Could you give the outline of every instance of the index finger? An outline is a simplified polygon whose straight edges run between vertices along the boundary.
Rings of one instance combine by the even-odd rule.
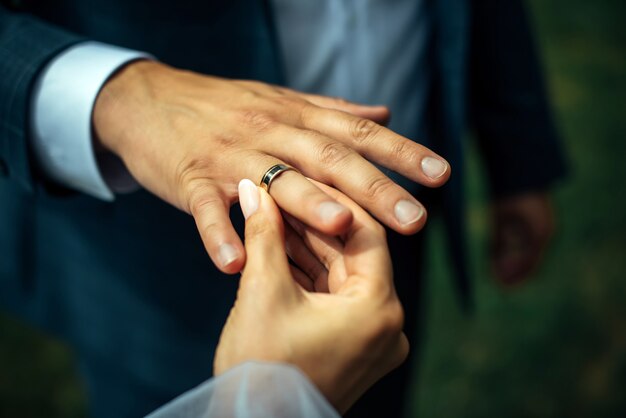
[[[446,160],[429,149],[382,126],[371,120],[338,110],[326,109],[315,106],[307,106],[302,113],[302,122],[305,127],[319,132],[331,138],[338,140],[358,152],[366,158],[401,174],[412,180],[429,187],[438,187],[444,184],[450,176],[451,170]]]

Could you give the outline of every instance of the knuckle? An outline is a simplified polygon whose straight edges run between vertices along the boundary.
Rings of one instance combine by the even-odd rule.
[[[259,100],[263,96],[260,92],[260,86],[258,82],[249,80],[241,80],[236,83],[241,87],[241,93],[242,97],[245,101],[252,102]]]
[[[394,187],[394,183],[386,177],[382,176],[377,176],[370,179],[364,184],[363,189],[363,193],[364,197],[370,201],[374,201],[380,199],[382,195],[392,188]]]
[[[321,145],[319,149],[319,161],[324,164],[331,165],[336,165],[341,163],[351,156],[353,154],[353,150],[345,145],[341,143],[335,142],[328,142]]]
[[[195,173],[204,165],[202,160],[195,158],[185,159],[180,161],[177,166],[175,172],[175,176],[179,185],[184,185],[191,181],[195,177]]]
[[[202,173],[206,171],[210,166],[210,162],[204,159],[194,158],[189,159],[182,159],[177,165],[174,171],[174,182],[178,190],[182,191],[183,197],[183,201],[187,200],[204,184],[200,180],[202,177]]]
[[[281,91],[280,94],[273,96],[271,100],[275,103],[280,106],[281,109],[287,109],[300,110],[308,103],[304,100],[296,96],[287,95]]]
[[[193,188],[189,195],[189,209],[194,218],[200,216],[208,210],[212,210],[216,207],[222,206],[223,202],[220,196],[209,186],[200,185]],[[202,227],[205,229],[212,224],[212,222]]]
[[[182,194],[181,202],[186,202],[187,210],[195,218],[202,214],[208,209],[212,208],[218,205],[223,205],[223,200],[218,190],[202,173],[206,171],[206,164],[200,160],[191,160],[189,163],[180,165],[176,173],[177,183]]]
[[[213,141],[217,144],[219,144],[219,148],[232,148],[240,141],[239,138],[234,135],[228,135],[223,134],[219,135],[215,135],[213,139]]]
[[[378,317],[378,320],[374,332],[377,337],[381,339],[392,338],[398,335],[402,332],[404,325],[404,312],[400,303],[397,299],[387,303]]]
[[[315,116],[319,108],[315,105],[307,101],[306,100],[298,110],[299,112],[299,120],[300,124],[306,126],[315,124]]]
[[[289,92],[286,89],[278,86],[272,85],[267,86],[270,88],[271,92],[277,96],[288,96],[287,92]]]
[[[372,141],[376,135],[380,132],[381,127],[376,123],[368,119],[356,118],[351,124],[350,129],[350,133],[351,137],[355,142],[360,143],[364,143]]]
[[[409,344],[407,339],[405,335],[401,335],[397,342],[393,355],[392,359],[391,368],[394,369],[404,363],[408,357],[409,351]]]
[[[189,112],[179,111],[171,112],[168,116],[170,124],[174,127],[176,132],[188,132],[191,126],[192,126],[198,122],[197,114]]]
[[[391,158],[395,161],[404,161],[410,163],[416,162],[417,158],[417,154],[413,148],[413,143],[407,140],[398,140],[393,143],[390,150]]]
[[[260,112],[255,110],[246,110],[241,115],[241,121],[243,125],[251,128],[258,132],[265,132],[270,130],[277,125],[277,121],[271,116],[265,113]]]
[[[220,230],[223,226],[224,225],[214,219],[212,219],[205,223],[200,226],[200,232],[202,237],[207,238],[213,236],[215,232]]]
[[[273,104],[272,109],[273,113],[277,115],[282,120],[289,120],[296,121],[301,124],[303,124],[304,116],[303,118],[304,109],[308,106],[308,102],[300,97],[283,94],[275,96],[271,99]]]
[[[404,311],[400,302],[396,299],[390,305],[390,311],[389,316],[387,322],[387,329],[391,331],[394,336],[402,332],[404,327],[404,319],[405,321]]]
[[[351,103],[344,98],[342,97],[334,97],[332,98],[336,105],[337,105],[340,107],[344,107],[351,104]]]

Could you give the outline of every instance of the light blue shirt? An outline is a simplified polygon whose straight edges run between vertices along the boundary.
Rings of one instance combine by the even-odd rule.
[[[307,92],[338,97],[364,104],[389,106],[392,116],[389,127],[396,132],[414,140],[421,139],[425,134],[425,111],[431,77],[429,71],[428,58],[431,29],[427,0],[335,0],[315,1],[273,0],[288,85],[294,89]]]
[[[339,97],[366,104],[384,104],[390,108],[392,116],[390,128],[396,132],[422,143],[427,141],[426,107],[431,77],[427,54],[431,35],[431,24],[427,0],[273,0],[276,19],[289,87],[302,91]],[[93,42],[85,42],[62,52],[43,71],[33,91],[31,118],[33,150],[41,168],[50,178],[68,187],[105,200],[114,200],[114,194],[133,190],[138,187],[121,162],[110,154],[97,154],[93,147],[91,114],[98,92],[107,80],[118,68],[134,59],[151,58],[149,54]],[[406,183],[398,176],[393,176],[396,181]]]

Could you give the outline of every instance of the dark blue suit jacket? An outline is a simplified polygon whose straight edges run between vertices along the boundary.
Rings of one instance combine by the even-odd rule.
[[[204,73],[232,78],[246,78],[281,84],[283,76],[268,0],[154,0],[147,2],[128,0],[12,0],[0,7],[0,304],[71,341],[88,375],[102,369],[130,377],[116,390],[130,392],[136,387],[149,387],[151,394],[111,410],[104,396],[94,396],[95,408],[105,416],[119,416],[118,412],[145,413],[131,403],[156,406],[211,374],[210,353],[234,297],[235,279],[220,275],[205,253],[191,218],[143,191],[119,197],[111,204],[51,184],[40,174],[28,148],[28,110],[31,88],[41,68],[60,51],[87,38],[149,52],[170,65]],[[546,187],[563,172],[563,162],[548,108],[541,74],[521,0],[440,0],[431,2],[436,32],[432,51],[436,77],[430,110],[434,134],[433,148],[451,161],[455,175],[443,190],[441,200],[460,292],[465,296],[469,293],[463,244],[463,139],[468,121],[476,130],[496,195]],[[88,382],[96,393],[101,379]]]

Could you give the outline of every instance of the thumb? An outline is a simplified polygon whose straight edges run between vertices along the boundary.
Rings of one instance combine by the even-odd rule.
[[[266,285],[273,283],[293,283],[289,267],[284,240],[284,225],[277,205],[265,190],[258,187],[250,180],[244,179],[239,184],[239,198],[242,211],[246,219],[245,228],[245,247],[247,255],[247,259],[243,274],[241,279],[248,282],[258,280],[262,281]]]

